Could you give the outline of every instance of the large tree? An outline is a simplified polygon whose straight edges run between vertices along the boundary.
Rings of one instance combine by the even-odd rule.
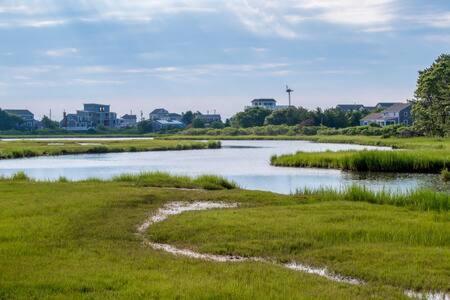
[[[448,136],[450,133],[450,54],[441,54],[429,68],[419,72],[417,84],[417,88],[415,92],[415,98],[413,102],[413,108],[414,124],[416,128],[428,135]]]
[[[236,115],[232,117],[231,122],[233,127],[240,127],[245,128],[259,126],[263,126],[265,120],[267,116],[271,114],[272,111],[270,110],[258,107],[253,107],[241,112],[237,113]]]
[[[283,109],[277,110],[270,115],[265,120],[266,124],[275,125],[280,125],[284,124],[289,125],[297,125],[306,120],[310,118],[310,113],[305,108],[299,107],[300,108],[292,107]]]
[[[0,109],[0,130],[9,130],[18,128],[23,122],[23,120],[17,116],[11,115]]]

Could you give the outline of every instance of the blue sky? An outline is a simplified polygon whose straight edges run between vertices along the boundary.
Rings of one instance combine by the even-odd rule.
[[[52,109],[54,118],[61,118],[63,110],[72,111],[81,108],[83,102],[109,103],[118,114],[143,111],[147,113],[156,107],[164,107],[176,112],[192,109],[204,112],[216,110],[227,117],[240,110],[253,98],[274,97],[283,105],[288,101],[283,87],[288,83],[295,91],[293,95],[294,103],[308,108],[333,106],[339,103],[353,103],[374,104],[380,101],[403,101],[413,96],[418,70],[426,68],[440,53],[450,53],[450,0],[285,0],[281,1],[247,0],[115,0],[36,0],[18,1],[0,0],[0,108],[29,108],[39,117]]]

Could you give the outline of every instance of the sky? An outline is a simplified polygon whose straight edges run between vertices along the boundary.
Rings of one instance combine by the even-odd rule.
[[[450,52],[450,0],[442,0],[172,0],[0,0],[0,108],[30,109],[39,118],[51,110],[53,119],[61,119],[63,111],[74,112],[88,102],[111,104],[111,109],[119,114],[144,112],[145,116],[153,109],[163,107],[175,112],[190,110],[205,112],[217,111],[227,118],[243,108],[254,98],[274,98],[281,104],[287,104],[286,83],[294,90],[292,104],[312,109],[319,106],[325,108],[341,103],[359,103],[371,105],[384,101],[405,101],[413,97],[418,71],[427,67],[441,54]]]

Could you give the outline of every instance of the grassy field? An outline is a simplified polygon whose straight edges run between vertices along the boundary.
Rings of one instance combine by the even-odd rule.
[[[345,170],[367,172],[367,171],[376,172],[396,172],[419,173],[440,173],[450,165],[450,150],[403,150],[401,151],[360,151],[318,152],[300,152],[292,154],[271,157],[271,164],[277,166],[300,167],[332,168]]]
[[[127,140],[113,141],[97,140],[87,141],[76,141],[72,140],[50,141],[32,141],[28,140],[22,141],[0,141],[0,159],[4,159],[28,157],[58,155],[93,153],[128,152],[157,151],[172,150],[206,149],[209,148],[220,148],[220,143],[212,141],[206,142],[193,141],[161,140]]]
[[[23,298],[83,298],[92,299],[115,298],[132,299],[139,298],[290,299],[403,299],[403,289],[450,290],[450,216],[448,211],[424,211],[410,207],[399,207],[336,199],[317,194],[306,194],[291,196],[236,189],[225,184],[217,191],[173,189],[169,187],[201,187],[207,182],[216,184],[219,178],[205,177],[194,185],[185,178],[162,180],[168,188],[151,187],[162,183],[157,180],[162,174],[145,174],[141,176],[120,176],[113,181],[57,182],[33,182],[19,176],[14,180],[0,180],[0,299]],[[136,227],[165,203],[172,201],[219,201],[241,203],[238,209],[186,213],[156,225],[147,233],[151,239],[212,253],[266,256],[282,261],[293,260],[318,266],[327,266],[333,271],[367,280],[367,285],[355,286],[333,282],[316,276],[288,270],[271,264],[254,262],[240,263],[215,263],[177,257],[147,248],[136,234]]]

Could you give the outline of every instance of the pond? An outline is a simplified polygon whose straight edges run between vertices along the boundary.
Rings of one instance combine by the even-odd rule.
[[[9,176],[19,171],[24,171],[30,176],[37,179],[56,179],[62,176],[72,180],[80,180],[93,177],[107,179],[122,173],[138,173],[144,171],[162,171],[178,174],[194,176],[204,174],[214,174],[223,176],[236,182],[243,188],[270,191],[287,194],[303,188],[315,189],[322,187],[340,188],[353,184],[362,184],[373,190],[388,189],[395,191],[403,191],[420,187],[428,187],[438,189],[447,189],[437,175],[413,174],[359,174],[334,170],[299,168],[286,168],[270,166],[270,157],[275,154],[285,154],[300,151],[327,151],[375,149],[384,150],[391,148],[343,144],[316,143],[305,141],[223,141],[221,149],[151,152],[95,154],[74,155],[53,157],[43,157],[0,161],[0,175]]]

